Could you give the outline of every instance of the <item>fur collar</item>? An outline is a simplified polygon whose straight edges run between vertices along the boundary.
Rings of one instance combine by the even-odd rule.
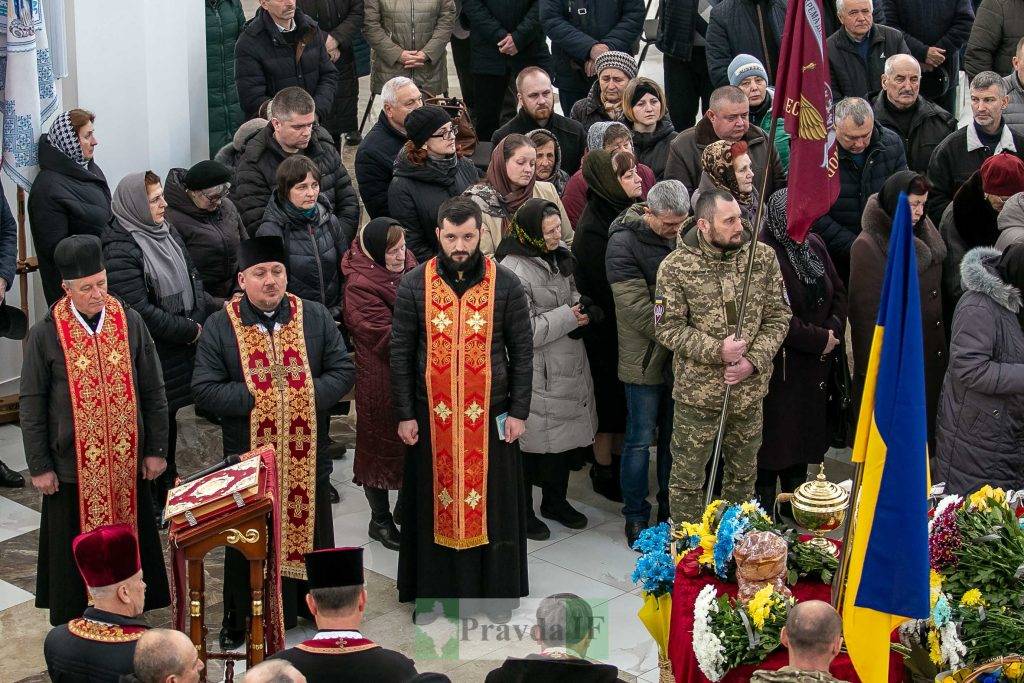
[[[941,236],[926,214],[914,231],[914,245],[919,275],[931,266],[941,264],[945,258],[947,250]],[[881,206],[876,193],[867,199],[862,220],[863,231],[877,241],[883,252],[887,252],[889,238],[891,233],[892,219]]]
[[[961,262],[960,269],[963,287],[965,291],[974,291],[985,295],[992,299],[999,305],[1016,314],[1021,308],[1021,292],[1015,287],[1001,280],[993,266],[1001,255],[1001,251],[988,247],[978,247],[967,252]]]

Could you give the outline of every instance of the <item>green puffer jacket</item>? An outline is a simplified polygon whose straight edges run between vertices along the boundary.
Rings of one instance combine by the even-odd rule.
[[[655,340],[654,319],[655,286],[659,265],[675,248],[675,240],[664,239],[652,231],[643,218],[645,203],[639,203],[630,207],[610,225],[606,257],[606,270],[614,301],[619,344],[618,377],[624,383],[644,385],[658,385],[666,383],[669,374],[666,365],[673,354]],[[684,229],[695,220],[691,216],[684,225]]]
[[[220,148],[232,141],[232,136],[243,121],[243,114],[240,107],[235,82],[235,68],[234,51],[235,43],[246,20],[239,0],[206,0],[206,40],[210,159],[214,156]]]
[[[706,243],[695,225],[681,235],[677,248],[662,263],[658,272],[655,306],[664,306],[663,314],[655,316],[655,339],[674,352],[674,399],[684,404],[704,408],[721,407],[725,392],[724,369],[721,353],[722,340],[734,332],[750,245],[749,229],[743,233],[747,241],[740,249],[724,255]],[[743,410],[761,402],[767,392],[773,368],[773,359],[788,333],[791,311],[785,299],[782,275],[774,250],[768,245],[758,242],[741,338],[748,340],[747,358],[755,368],[754,373],[733,388],[731,402],[736,409]]]

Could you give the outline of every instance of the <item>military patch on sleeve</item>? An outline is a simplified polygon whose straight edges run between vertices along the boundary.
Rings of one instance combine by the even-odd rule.
[[[654,299],[654,324],[656,325],[660,324],[662,318],[665,312],[665,307],[664,298],[659,296]]]

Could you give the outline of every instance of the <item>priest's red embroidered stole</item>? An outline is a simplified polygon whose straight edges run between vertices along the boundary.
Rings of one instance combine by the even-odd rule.
[[[136,399],[126,313],[116,298],[108,295],[105,301],[105,313],[102,326],[95,334],[89,334],[75,315],[70,298],[65,296],[54,307],[52,315],[64,355],[71,405],[78,479],[80,531],[84,533],[104,525],[123,523],[136,528],[136,489],[139,442]]]
[[[281,576],[306,580],[304,554],[313,551],[315,507],[317,425],[314,386],[303,333],[303,308],[301,299],[288,293],[291,316],[289,322],[269,334],[261,324],[243,325],[240,312],[241,296],[237,296],[225,307],[238,343],[242,372],[247,387],[256,401],[250,416],[250,449],[271,445],[276,450],[281,509]]]
[[[307,640],[297,645],[297,649],[313,654],[332,655],[348,654],[368,650],[380,646],[367,638],[356,638],[340,637],[338,638],[316,639]]]
[[[75,636],[87,640],[106,643],[121,643],[138,641],[149,628],[139,625],[121,625],[104,623],[84,618],[78,618],[68,622],[68,631]]]
[[[436,258],[428,261],[425,270],[425,310],[428,361],[426,371],[426,388],[430,411],[430,431],[433,460],[433,482],[434,542],[445,547],[465,549],[487,544],[487,486],[491,375],[491,347],[494,316],[495,266],[491,259],[486,259],[483,279],[459,298],[439,274]]]

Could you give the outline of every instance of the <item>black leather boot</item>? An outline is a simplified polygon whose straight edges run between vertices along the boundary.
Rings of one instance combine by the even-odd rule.
[[[19,488],[24,487],[25,483],[24,477],[19,473],[13,470],[0,460],[0,487],[11,488]]]

